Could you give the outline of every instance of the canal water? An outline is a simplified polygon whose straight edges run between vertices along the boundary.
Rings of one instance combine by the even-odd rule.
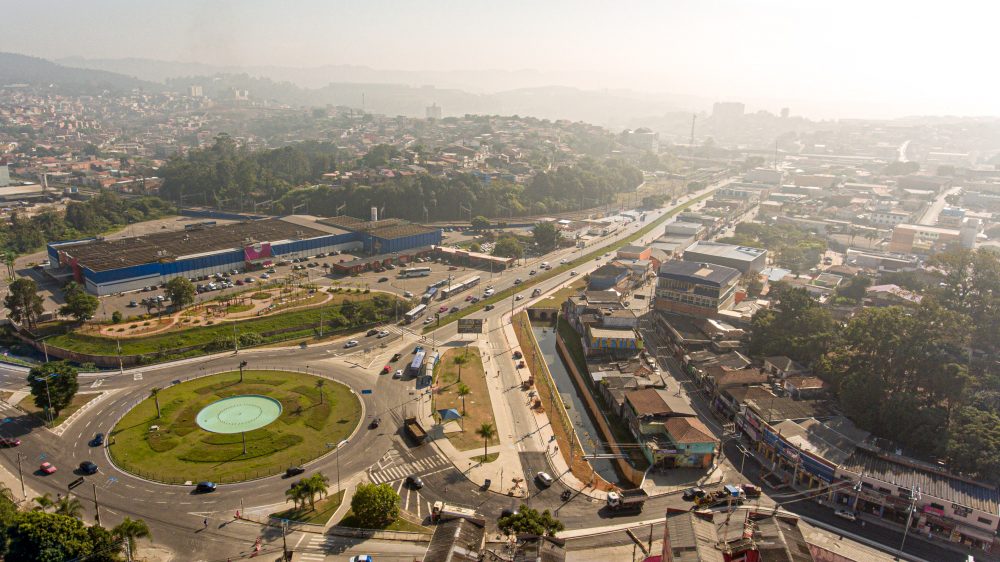
[[[556,349],[557,336],[554,327],[548,326],[532,325],[532,329],[553,379],[564,403],[575,430],[587,453],[607,453],[599,446],[604,440],[583,401],[579,396],[577,388],[567,370]],[[609,482],[618,483],[620,478],[612,459],[591,459],[590,461],[595,471]]]

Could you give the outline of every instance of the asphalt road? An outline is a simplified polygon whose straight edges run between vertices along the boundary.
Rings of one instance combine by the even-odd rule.
[[[123,371],[81,376],[81,388],[105,390],[107,395],[55,434],[32,419],[5,405],[2,434],[23,439],[20,447],[0,451],[0,463],[16,475],[18,454],[29,486],[38,493],[67,494],[67,484],[78,476],[71,470],[84,460],[96,461],[101,471],[73,490],[86,507],[88,520],[94,517],[93,499],[96,488],[103,525],[114,525],[126,516],[148,521],[155,539],[187,560],[214,560],[248,553],[256,537],[261,536],[267,549],[281,545],[281,530],[232,519],[236,509],[262,506],[284,507],[287,481],[277,476],[239,484],[221,485],[215,494],[194,495],[191,487],[148,482],[114,468],[104,450],[87,444],[95,432],[107,433],[124,412],[149,395],[149,389],[197,376],[237,368],[240,361],[247,360],[250,367],[302,370],[341,381],[358,391],[371,389],[372,393],[361,395],[365,414],[359,428],[338,453],[333,452],[306,465],[309,472],[322,471],[333,480],[339,471],[341,482],[358,473],[368,471],[400,490],[407,511],[425,517],[430,504],[439,499],[474,507],[493,524],[502,509],[515,503],[510,497],[480,490],[481,483],[469,481],[461,467],[452,466],[429,445],[414,447],[403,438],[399,423],[411,408],[426,407],[425,396],[414,388],[414,380],[400,380],[378,374],[394,352],[401,352],[400,368],[409,357],[414,345],[458,345],[455,322],[426,336],[407,329],[392,328],[393,336],[382,340],[359,337],[363,345],[346,351],[340,342],[292,349],[254,349]],[[613,518],[587,497],[576,493],[565,503],[559,496],[565,488],[551,466],[533,420],[518,390],[507,403],[493,405],[510,411],[523,472],[529,477],[542,470],[558,479],[548,489],[527,481],[530,494],[526,502],[534,508],[552,509],[570,530],[661,518],[667,507],[688,507],[676,494],[649,500],[643,514]],[[487,373],[496,368],[508,388],[519,385],[521,378],[510,358],[510,348],[498,327],[511,308],[501,304],[491,311],[479,310],[472,316],[486,319],[486,338],[494,350]],[[578,256],[582,251],[571,248],[531,260],[493,279],[492,284],[500,291],[543,261],[555,263]],[[24,370],[0,365],[0,387],[11,389],[23,387]],[[358,545],[323,539],[312,554],[360,552]],[[536,285],[545,294],[571,281],[568,271]],[[287,537],[290,547],[314,545],[313,536],[294,531]],[[408,490],[402,482],[408,474],[420,474],[426,485],[420,490]],[[33,472],[44,459],[60,469],[48,477]],[[606,262],[604,257],[576,268],[580,276]],[[527,298],[510,303],[517,310],[529,302],[532,288],[519,292]],[[368,430],[368,422],[377,415],[383,422],[377,430]],[[613,238],[624,236],[647,223],[634,223]],[[444,303],[462,304],[466,295],[461,294]],[[922,541],[910,540],[907,549],[919,549]],[[651,213],[647,220],[653,221],[659,214]]]

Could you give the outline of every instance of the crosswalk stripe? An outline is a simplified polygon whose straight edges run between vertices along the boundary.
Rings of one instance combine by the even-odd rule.
[[[404,482],[405,481],[401,480],[399,482],[396,489],[398,495],[401,491],[402,486]]]

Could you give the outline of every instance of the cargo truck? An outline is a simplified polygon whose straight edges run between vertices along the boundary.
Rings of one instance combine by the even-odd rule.
[[[415,416],[405,419],[405,428],[410,437],[419,444],[423,444],[426,440],[427,434]]]
[[[641,512],[645,502],[649,496],[643,489],[632,489],[630,490],[613,491],[608,493],[607,498],[607,508],[612,512],[616,514],[637,513]]]

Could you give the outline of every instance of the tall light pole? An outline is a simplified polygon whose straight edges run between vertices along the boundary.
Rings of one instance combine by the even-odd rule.
[[[47,402],[46,411],[49,422],[50,428],[52,424],[51,403],[51,397],[49,389],[48,380],[54,378],[58,376],[58,373],[53,373],[43,377],[33,377],[37,381],[44,382],[46,390]]]

